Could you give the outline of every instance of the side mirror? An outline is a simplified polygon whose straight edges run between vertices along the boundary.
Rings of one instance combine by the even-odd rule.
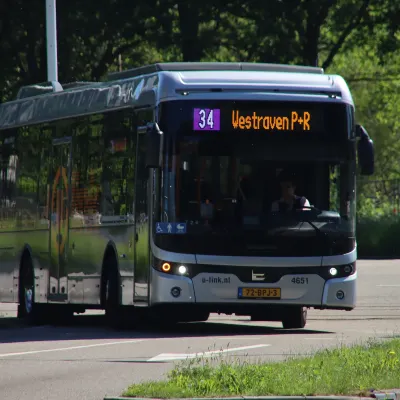
[[[146,168],[159,168],[161,165],[161,154],[162,146],[163,132],[159,128],[158,123],[152,123],[147,125],[146,133]]]
[[[356,136],[359,137],[358,146],[358,156],[359,164],[361,175],[374,175],[374,147],[373,143],[364,127],[360,125],[356,125]]]

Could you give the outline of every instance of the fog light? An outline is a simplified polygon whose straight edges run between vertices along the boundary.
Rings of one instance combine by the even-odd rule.
[[[187,271],[187,269],[184,265],[180,265],[182,266],[179,266],[178,270],[180,274],[184,275]]]
[[[351,274],[353,270],[353,267],[350,265],[348,265],[344,267],[344,272],[347,274]]]
[[[171,295],[176,298],[180,296],[181,292],[181,288],[177,287],[173,287],[171,290]]]
[[[344,292],[341,290],[340,290],[336,292],[336,296],[338,300],[343,300],[345,296]]]
[[[329,271],[329,273],[333,276],[337,275],[337,271],[338,272],[336,268],[331,268]]]

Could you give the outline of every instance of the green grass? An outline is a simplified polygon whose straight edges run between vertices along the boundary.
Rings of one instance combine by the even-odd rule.
[[[221,358],[217,364],[210,359],[187,360],[174,368],[168,375],[168,381],[153,381],[132,385],[122,395],[128,397],[141,397],[162,398],[248,396],[285,395],[365,395],[369,389],[388,389],[400,386],[400,339],[394,339],[383,342],[371,340],[363,344],[350,347],[342,346],[317,352],[313,356],[301,357],[294,357],[282,362],[250,364],[242,361],[227,362]]]

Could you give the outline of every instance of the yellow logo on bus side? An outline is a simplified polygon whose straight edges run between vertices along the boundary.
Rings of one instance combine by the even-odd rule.
[[[63,254],[68,234],[68,221],[69,217],[68,202],[68,181],[66,168],[62,167],[59,167],[56,173],[53,183],[51,205],[52,213],[55,214],[55,225],[52,220],[52,227],[51,231],[52,241],[55,247],[59,246],[59,255]],[[63,183],[63,189],[59,191],[57,187],[61,178]]]

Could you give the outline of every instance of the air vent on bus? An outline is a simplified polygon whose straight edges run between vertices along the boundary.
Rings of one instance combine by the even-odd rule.
[[[17,100],[26,98],[33,97],[49,93],[58,92],[63,91],[63,88],[59,82],[53,81],[55,82],[46,82],[34,84],[32,85],[22,86],[19,90],[16,97]]]
[[[96,84],[98,82],[82,81],[76,81],[78,82],[63,83],[62,85],[64,90],[72,89],[75,88],[79,88],[85,86]]]
[[[65,90],[77,88],[94,84],[95,82],[76,81],[78,82],[71,82],[62,84],[58,82],[47,82],[34,84],[32,85],[22,86],[19,90],[16,97],[17,100],[27,98],[33,97],[50,93],[60,92]]]
[[[325,90],[317,88],[283,88],[251,88],[251,94],[262,93],[262,94],[271,93],[275,94],[275,93],[291,95],[305,95],[324,96],[332,98],[342,98],[342,92],[335,90]],[[242,94],[246,94],[250,92],[250,89],[230,88],[204,88],[206,89],[198,88],[187,88],[183,89],[176,89],[175,92],[184,96],[189,96],[192,94],[196,94],[214,92],[235,93],[239,95]]]

